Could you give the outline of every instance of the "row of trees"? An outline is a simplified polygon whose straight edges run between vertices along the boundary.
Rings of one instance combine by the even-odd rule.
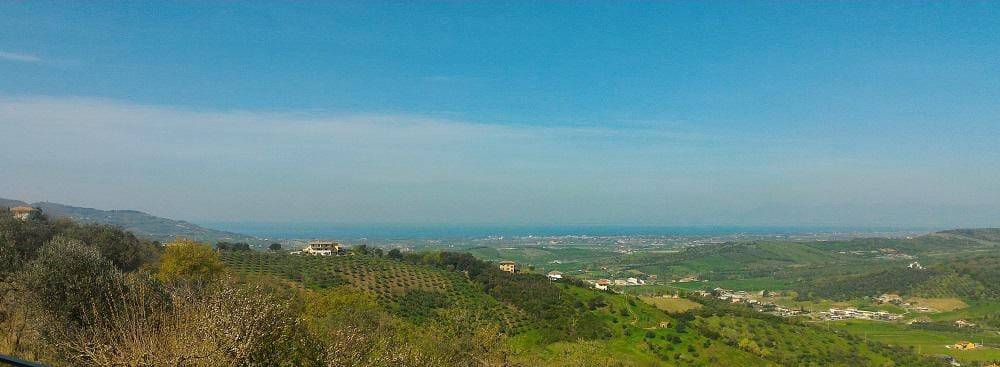
[[[543,275],[537,274],[512,274],[500,271],[494,263],[481,261],[470,253],[440,252],[408,253],[395,255],[390,252],[390,257],[396,257],[407,262],[438,267],[451,271],[462,272],[483,291],[499,301],[512,305],[523,311],[541,326],[540,330],[544,342],[567,341],[582,339],[604,339],[612,335],[608,325],[596,316],[585,303],[573,297],[571,293],[565,291],[560,287],[565,283],[576,283],[582,285],[579,281],[567,278],[562,283],[552,282]],[[603,302],[595,302],[592,306],[603,305]]]

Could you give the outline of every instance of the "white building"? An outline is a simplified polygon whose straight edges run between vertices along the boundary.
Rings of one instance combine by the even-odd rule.
[[[512,273],[512,274],[517,272],[517,267],[515,262],[511,261],[501,261],[499,264],[499,269],[502,271]]]
[[[558,271],[550,271],[547,275],[548,279],[555,281],[556,280],[562,279],[562,273]]]
[[[334,255],[338,254],[342,248],[340,243],[331,241],[312,241],[300,252],[305,254],[325,256]]]

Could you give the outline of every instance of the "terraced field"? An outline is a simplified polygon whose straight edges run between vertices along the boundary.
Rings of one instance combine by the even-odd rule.
[[[251,251],[225,251],[220,254],[223,262],[233,270],[246,274],[272,276],[293,281],[308,289],[326,289],[338,286],[349,286],[370,293],[388,308],[396,311],[402,315],[417,318],[429,316],[418,311],[422,309],[461,309],[479,313],[489,320],[499,322],[508,333],[515,334],[532,329],[534,324],[527,314],[513,306],[500,302],[485,293],[461,274],[426,266],[416,265],[390,259],[359,255],[337,256],[308,256],[270,253]],[[427,299],[435,300],[434,304],[422,304]]]

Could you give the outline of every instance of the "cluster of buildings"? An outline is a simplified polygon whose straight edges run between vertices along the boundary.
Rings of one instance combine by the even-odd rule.
[[[647,284],[643,279],[632,277],[623,279],[599,279],[595,281],[587,281],[592,284],[597,290],[606,290],[611,286],[639,286]],[[518,272],[519,268],[516,262],[507,260],[498,262],[498,266],[499,270],[513,274]],[[551,271],[546,274],[546,277],[550,280],[555,281],[563,279],[563,273],[559,271]],[[655,279],[655,276],[651,276],[651,279]]]
[[[628,286],[641,286],[647,284],[644,280],[632,277],[624,279],[599,279],[595,281],[591,281],[595,288],[599,290],[607,290],[611,286],[619,286],[623,287]]]
[[[761,291],[754,293],[743,291],[736,291],[720,288],[714,288],[711,292],[705,291],[697,291],[696,294],[708,298],[714,298],[725,301],[728,301],[734,304],[741,304],[753,308],[757,311],[772,314],[777,316],[786,317],[799,316],[807,314],[807,311],[787,308],[768,301],[762,301],[756,298],[767,296],[768,291]]]
[[[902,315],[890,313],[885,311],[868,311],[851,308],[844,309],[830,308],[829,311],[821,312],[819,314],[820,318],[826,320],[835,320],[854,319],[873,320],[890,321],[900,319]]]
[[[934,312],[935,310],[927,307],[921,306],[917,306],[903,300],[902,297],[896,294],[883,294],[875,298],[875,301],[879,304],[892,304],[900,306],[905,308],[908,310],[918,312]],[[913,263],[917,266],[920,265],[917,263]],[[922,270],[922,267],[918,268]]]
[[[717,287],[712,290],[712,292],[708,292],[700,291],[699,293],[707,297],[713,296],[718,299],[728,301],[732,303],[748,303],[752,305],[758,303],[758,300],[752,298],[749,292],[743,291],[735,291]]]

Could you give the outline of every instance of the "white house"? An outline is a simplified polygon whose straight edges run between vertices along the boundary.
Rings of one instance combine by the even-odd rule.
[[[341,247],[340,243],[331,241],[312,241],[300,252],[302,253],[312,255],[317,255],[324,256],[335,255],[339,253],[342,247]]]
[[[547,275],[548,279],[555,281],[556,280],[562,279],[562,273],[558,271],[550,271]]]
[[[628,285],[643,285],[646,283],[642,280],[637,278],[629,277],[631,278],[627,278],[626,281]]]

